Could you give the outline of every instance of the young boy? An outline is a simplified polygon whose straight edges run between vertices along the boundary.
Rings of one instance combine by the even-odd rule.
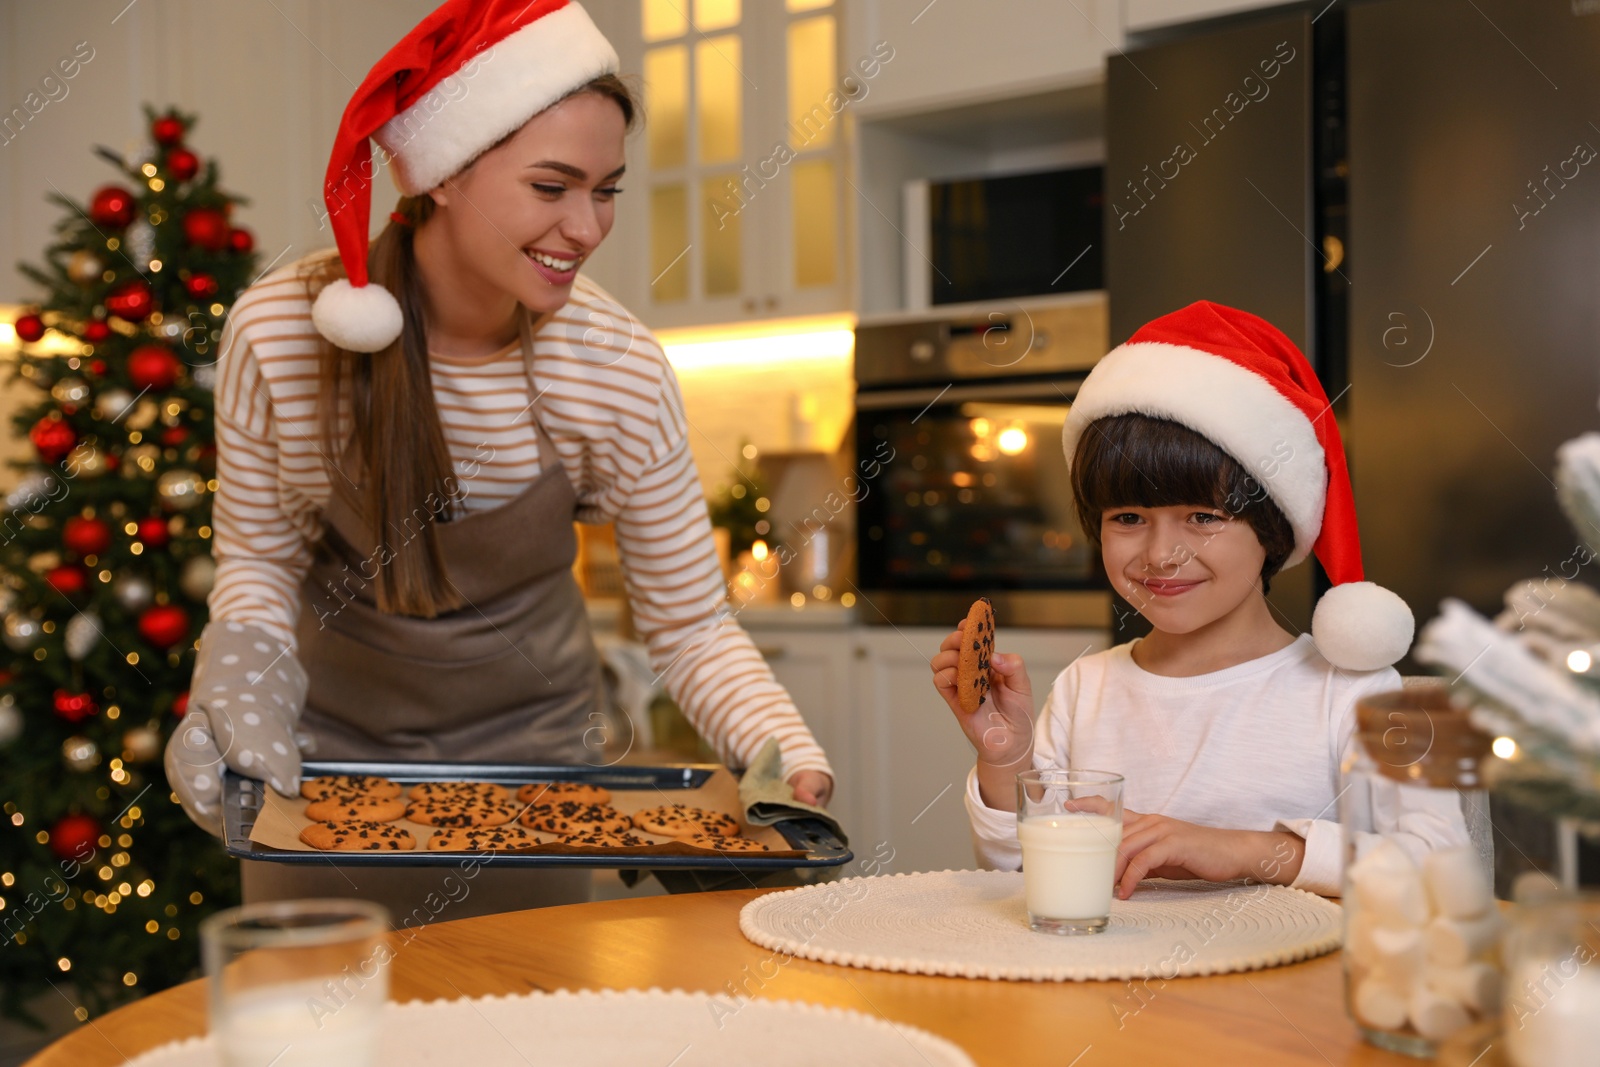
[[[1258,316],[1204,301],[1151,322],[1103,359],[1085,380],[1063,430],[1075,501],[1084,530],[1100,545],[1109,581],[1153,626],[1152,634],[1078,660],[1057,676],[1035,725],[1032,687],[1018,655],[992,654],[989,699],[971,715],[961,710],[954,683],[963,630],[952,632],[930,662],[936,685],[978,753],[965,796],[980,862],[1003,869],[1018,869],[1014,780],[1020,770],[1055,766],[1111,771],[1124,775],[1125,823],[1115,878],[1122,899],[1145,877],[1257,880],[1338,895],[1344,844],[1338,818],[1340,763],[1354,728],[1354,705],[1364,696],[1402,686],[1393,665],[1409,647],[1414,625],[1410,610],[1394,593],[1362,580],[1356,521],[1343,451],[1328,400],[1307,361],[1289,339]],[[1405,803],[1394,794],[1374,798],[1375,831],[1392,838],[1416,858],[1429,849],[1468,843],[1465,824],[1453,793]],[[1278,623],[1265,597],[1272,576],[1314,552],[1334,584],[1315,610],[1312,633],[1295,636]]]

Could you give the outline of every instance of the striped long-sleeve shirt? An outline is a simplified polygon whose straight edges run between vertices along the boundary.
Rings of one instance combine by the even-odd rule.
[[[430,355],[432,385],[444,433],[469,510],[494,507],[522,491],[540,472],[533,418],[549,435],[578,497],[578,521],[613,524],[634,622],[669,693],[726,762],[747,766],[768,736],[778,738],[786,775],[805,768],[832,773],[823,752],[746,632],[729,615],[709,519],[687,440],[688,429],[677,379],[652,334],[603,289],[579,275],[567,305],[537,329],[530,372],[517,342],[484,360],[461,362]],[[215,396],[219,486],[214,503],[216,582],[208,602],[213,618],[256,624],[294,648],[301,587],[331,488],[318,411],[320,338],[312,323],[301,261],[276,270],[243,292],[230,312],[221,346]],[[337,441],[348,436],[348,402],[343,404]]]

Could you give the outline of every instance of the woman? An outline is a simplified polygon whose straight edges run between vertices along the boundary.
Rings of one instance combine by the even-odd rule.
[[[599,710],[600,674],[582,598],[573,578],[574,521],[613,522],[635,623],[668,690],[728,763],[748,763],[766,738],[777,737],[797,799],[826,804],[833,786],[827,759],[746,634],[729,616],[675,377],[649,331],[578,270],[610,231],[635,106],[611,47],[578,4],[557,0],[450,0],[428,17],[375,66],[346,108],[324,188],[339,255],[315,254],[270,273],[242,294],[229,315],[216,392],[219,481],[214,517],[217,572],[184,724],[167,747],[166,773],[191,819],[218,833],[220,765],[296,795],[302,750],[321,759],[584,763]],[[405,915],[442,882],[438,871],[244,862],[245,899],[331,894],[376,898]],[[586,874],[482,870],[450,917],[586,897]],[[371,137],[404,196],[368,252]]]

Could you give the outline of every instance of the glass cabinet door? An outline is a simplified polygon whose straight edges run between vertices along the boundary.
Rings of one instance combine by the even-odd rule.
[[[640,0],[639,64],[643,79],[645,115],[641,174],[648,217],[642,258],[645,302],[656,325],[674,325],[833,311],[845,307],[843,118],[838,74],[839,0]]]

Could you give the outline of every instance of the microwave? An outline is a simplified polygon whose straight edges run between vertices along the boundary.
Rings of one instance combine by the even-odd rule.
[[[908,309],[1103,289],[1104,285],[1104,167],[1093,165],[1013,174],[912,181],[904,189],[903,203],[908,241],[905,247],[905,305]]]

